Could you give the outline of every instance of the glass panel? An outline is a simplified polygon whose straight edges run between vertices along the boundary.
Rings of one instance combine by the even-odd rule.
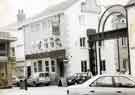
[[[131,87],[135,86],[135,83],[133,81],[126,77],[116,77],[114,78],[115,80],[115,86],[118,87]]]
[[[93,87],[113,87],[112,78],[113,77],[100,77],[100,78],[95,81],[95,82],[90,85]]]

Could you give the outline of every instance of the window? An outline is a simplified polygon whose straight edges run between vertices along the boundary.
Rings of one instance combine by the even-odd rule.
[[[11,56],[15,56],[15,48],[11,48]]]
[[[52,38],[50,38],[50,45],[53,49],[54,45],[54,39]]]
[[[118,87],[126,87],[126,88],[130,87],[134,87],[135,85],[135,83],[128,78],[126,77],[116,77],[114,78],[115,82],[115,86]]]
[[[85,15],[80,15],[79,17],[79,21],[80,25],[85,25]]]
[[[40,24],[38,23],[36,24],[32,24],[31,27],[31,32],[36,32],[40,31]]]
[[[101,60],[101,62],[100,67],[102,71],[105,71],[106,69],[106,65],[105,60]]]
[[[44,40],[44,47],[47,48],[48,48],[48,40]]]
[[[127,46],[127,37],[122,37],[121,40],[122,46]]]
[[[99,78],[94,82],[89,86],[96,87],[113,87],[112,77],[101,77]]]
[[[58,38],[55,39],[56,46],[61,47],[62,46],[61,42],[62,41]]]
[[[80,47],[85,47],[86,46],[85,43],[85,39],[86,41],[85,37],[81,37],[83,38],[80,38]]]
[[[52,59],[51,64],[52,72],[55,72],[55,61],[53,60]]]
[[[81,61],[81,72],[87,72],[87,61]]]
[[[37,66],[36,62],[33,63],[34,67],[34,72],[37,72]]]
[[[42,60],[39,60],[38,63],[38,72],[42,72]]]
[[[45,61],[45,71],[48,72],[49,72],[49,61]]]
[[[122,68],[123,66],[122,70],[126,72],[127,71],[128,63],[128,59],[123,59],[123,63]]]
[[[52,28],[52,33],[55,35],[60,35],[60,32],[59,25],[53,25]]]

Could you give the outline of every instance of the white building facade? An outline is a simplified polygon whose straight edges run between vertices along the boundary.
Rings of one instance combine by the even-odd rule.
[[[89,63],[90,65],[89,58],[89,51],[88,53],[89,47],[87,41],[87,36],[86,32],[87,28],[96,30],[98,21],[98,15],[100,11],[99,7],[96,4],[95,0],[69,0],[71,1],[67,1],[60,3],[60,4],[53,7],[47,9],[42,13],[30,19],[26,19],[18,28],[20,32],[24,33],[24,43],[23,42],[21,43],[24,44],[25,65],[26,67],[27,65],[27,75],[28,77],[34,73],[39,72],[50,72],[50,75],[51,73],[53,79],[55,79],[59,77],[66,77],[74,73],[87,72],[90,68]]]

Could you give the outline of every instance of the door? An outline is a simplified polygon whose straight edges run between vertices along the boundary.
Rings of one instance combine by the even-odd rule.
[[[29,78],[31,75],[31,66],[28,66],[27,69],[27,77]]]
[[[101,77],[96,80],[91,84],[90,85],[89,89],[88,87],[87,90],[85,90],[86,93],[81,94],[84,95],[126,95],[126,94],[122,92],[122,93],[117,89],[114,87],[113,77],[109,76],[103,76]]]
[[[121,95],[120,94],[121,93],[125,93],[125,95],[135,95],[135,82],[134,82],[130,79],[128,77],[122,76],[118,76],[114,77],[115,84],[117,91],[118,92],[119,90],[119,94],[117,93],[117,95]]]

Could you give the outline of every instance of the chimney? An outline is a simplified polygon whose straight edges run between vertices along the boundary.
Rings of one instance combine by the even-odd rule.
[[[24,15],[24,11],[19,9],[18,11],[17,18],[18,23],[22,23],[26,18],[25,13]]]

